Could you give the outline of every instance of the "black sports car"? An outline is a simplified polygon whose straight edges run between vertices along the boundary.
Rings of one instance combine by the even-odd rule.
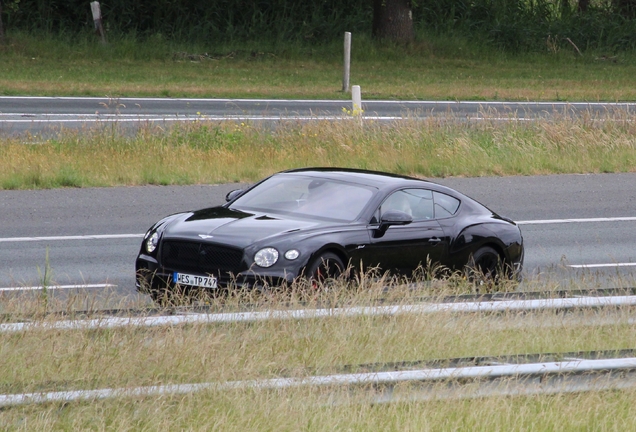
[[[484,274],[500,277],[505,269],[508,276],[518,277],[522,267],[524,252],[521,232],[514,222],[496,214],[472,199],[447,187],[419,179],[379,172],[336,168],[306,168],[277,173],[244,190],[231,191],[226,197],[227,203],[221,206],[171,215],[154,224],[145,235],[136,261],[137,289],[155,294],[162,289],[197,287],[212,289],[225,286],[253,287],[264,283],[282,285],[301,277],[318,280],[339,275],[348,267],[354,271],[377,268],[399,274],[407,274],[426,263],[438,263],[452,270],[476,269]]]

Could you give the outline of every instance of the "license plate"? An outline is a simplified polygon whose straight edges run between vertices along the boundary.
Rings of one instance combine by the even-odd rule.
[[[202,276],[173,272],[173,281],[175,284],[195,286],[209,288],[217,288],[217,278],[210,276]]]

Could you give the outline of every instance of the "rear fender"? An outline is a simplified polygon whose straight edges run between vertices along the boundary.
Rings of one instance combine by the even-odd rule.
[[[508,261],[509,259],[507,252],[507,245],[489,229],[486,224],[477,224],[465,228],[459,233],[449,250],[451,261],[455,263],[467,263],[471,254],[480,248],[486,246],[493,247],[500,255],[503,261]]]

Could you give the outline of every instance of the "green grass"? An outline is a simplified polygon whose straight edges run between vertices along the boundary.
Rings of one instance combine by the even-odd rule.
[[[135,185],[155,184],[160,185],[255,181],[276,171],[305,166],[340,166],[378,170],[423,177],[529,175],[564,173],[630,172],[636,165],[636,146],[633,117],[626,113],[617,113],[597,121],[562,118],[553,121],[500,123],[487,121],[473,124],[446,119],[438,120],[407,120],[390,125],[352,119],[335,122],[288,123],[279,125],[274,131],[247,123],[216,123],[203,120],[163,130],[149,127],[130,137],[111,128],[68,132],[39,144],[27,145],[18,138],[0,140],[0,189],[11,189]]]
[[[83,37],[73,40],[61,37],[46,38],[9,33],[7,45],[0,47],[0,95],[147,96],[188,97],[326,98],[331,99],[348,98],[342,91],[342,42],[310,46],[292,43],[286,44],[247,42],[242,44],[196,45],[177,44],[158,37],[142,42],[129,38],[113,39],[108,46],[102,46],[94,39]],[[351,82],[361,86],[364,99],[500,100],[538,100],[599,101],[636,100],[636,59],[630,51],[614,57],[611,53],[587,52],[582,58],[566,46],[541,53],[510,55],[477,43],[455,38],[449,40],[436,36],[422,36],[418,42],[406,47],[378,44],[361,35],[353,35]]]

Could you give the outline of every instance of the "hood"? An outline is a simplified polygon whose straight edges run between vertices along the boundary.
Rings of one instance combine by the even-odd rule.
[[[244,248],[254,243],[271,237],[301,230],[306,230],[333,224],[320,221],[301,219],[278,215],[270,215],[262,213],[252,213],[229,209],[224,207],[215,207],[182,214],[171,221],[163,232],[163,238],[186,238],[199,241],[203,240],[208,242],[226,244],[236,247]]]

